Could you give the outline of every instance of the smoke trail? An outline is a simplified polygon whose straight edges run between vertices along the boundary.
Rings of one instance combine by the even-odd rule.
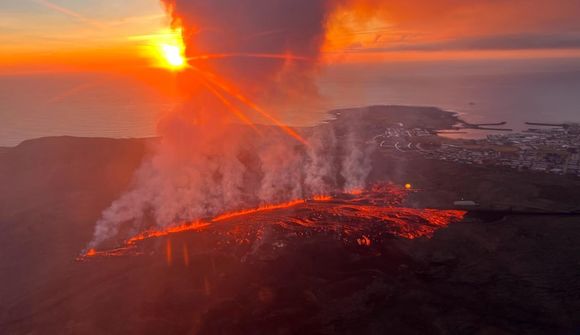
[[[344,190],[348,192],[364,189],[366,184],[366,179],[372,168],[371,163],[371,156],[374,146],[364,147],[358,140],[358,144],[353,132],[352,132],[347,135],[346,144],[346,154],[343,160],[341,174],[345,181]]]
[[[270,101],[277,106],[288,104],[310,97],[316,97],[316,88],[311,79],[315,74],[324,37],[326,18],[338,1],[322,0],[255,0],[251,2],[235,0],[164,0],[173,16],[183,27],[188,57],[195,60],[197,55],[226,54],[240,54],[295,55],[301,57],[280,57],[270,58],[232,57],[193,61],[191,69],[181,74],[183,88],[189,99],[181,108],[163,118],[159,123],[158,130],[162,139],[151,158],[146,160],[136,173],[133,186],[107,209],[97,223],[94,237],[88,247],[93,248],[125,234],[155,226],[165,227],[180,223],[214,216],[229,210],[310,197],[314,195],[331,193],[343,189],[362,188],[370,169],[369,152],[357,136],[346,136],[346,140],[338,139],[332,125],[321,125],[298,133],[284,127],[265,126],[255,127],[232,123],[233,114],[253,110],[261,117],[272,111],[262,110],[256,102]],[[272,115],[267,121],[276,120]]]
[[[331,193],[337,189],[336,157],[337,147],[337,139],[333,128],[329,126],[319,126],[309,139],[310,146],[308,152],[308,160],[304,166],[306,175],[304,184],[310,194],[326,195]]]

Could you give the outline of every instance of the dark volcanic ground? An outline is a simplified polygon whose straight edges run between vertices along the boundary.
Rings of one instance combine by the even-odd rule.
[[[310,204],[227,220],[198,231],[190,231],[140,242],[137,248],[119,257],[94,257],[81,262],[74,260],[89,239],[100,212],[125,190],[148,148],[145,140],[81,139],[64,137],[34,140],[0,152],[0,334],[486,334],[577,334],[580,330],[580,222],[579,216],[500,216],[483,218],[469,215],[465,220],[441,227],[419,220],[417,226],[430,228],[426,236],[409,239],[401,234],[393,220],[356,220],[358,205],[352,204],[351,219],[342,221],[335,229],[322,229],[324,222],[337,222],[326,216],[316,216],[326,204]],[[579,181],[575,179],[492,170],[422,160],[417,157],[385,157],[376,152],[372,181],[412,182],[424,191],[412,194],[402,206],[446,207],[461,196],[484,198],[481,202],[496,200],[515,206],[569,209],[580,203]]]

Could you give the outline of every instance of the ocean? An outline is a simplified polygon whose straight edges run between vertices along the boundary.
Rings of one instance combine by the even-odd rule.
[[[55,74],[0,76],[0,146],[13,146],[27,139],[49,136],[59,136],[63,135],[95,137],[148,137],[155,135],[155,123],[161,114],[174,108],[172,102],[156,93],[154,88],[125,77],[91,73],[71,74]]]
[[[433,106],[457,113],[468,122],[475,123],[507,122],[506,127],[517,131],[527,129],[525,122],[580,122],[580,59],[552,59],[529,61],[476,61],[396,63],[390,64],[358,64],[336,65],[323,70],[317,82],[325,107],[307,115],[286,115],[281,117],[297,126],[322,121],[330,109],[371,105],[375,104]],[[155,135],[155,124],[160,115],[176,107],[173,102],[155,93],[153,88],[137,81],[117,76],[97,74],[0,75],[0,146],[13,146],[27,139],[47,136],[146,137]],[[476,137],[488,134],[480,131],[472,131],[463,136]]]
[[[513,63],[481,62],[474,64],[470,62],[411,64],[404,64],[400,66],[346,66],[328,73],[322,82],[323,91],[335,108],[357,105],[380,104],[431,106],[458,113],[461,118],[470,123],[487,123],[508,122],[503,128],[509,128],[518,131],[528,129],[524,122],[545,122],[549,123],[580,122],[580,60],[551,60],[542,62]],[[460,136],[481,137],[489,133],[476,130]]]

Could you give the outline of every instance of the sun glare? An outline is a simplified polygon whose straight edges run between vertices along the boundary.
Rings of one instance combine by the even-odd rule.
[[[183,68],[186,62],[184,55],[183,57],[183,52],[179,46],[173,45],[162,44],[160,47],[164,59],[168,66],[172,68],[178,69]]]
[[[187,59],[185,55],[185,45],[182,36],[182,30],[178,28],[161,32],[156,34],[140,36],[133,36],[132,39],[145,41],[144,56],[151,60],[152,66],[173,71],[179,71],[185,69],[188,65]]]
[[[158,64],[160,67],[175,71],[182,70],[187,67],[187,60],[185,56],[185,45],[183,41],[181,29],[177,29],[166,34],[160,35],[152,41],[157,49]]]

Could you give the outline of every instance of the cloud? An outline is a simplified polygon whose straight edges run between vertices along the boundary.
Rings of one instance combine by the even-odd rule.
[[[370,52],[411,51],[462,51],[469,50],[473,51],[492,50],[521,50],[580,49],[580,34],[516,34],[514,35],[500,35],[477,37],[460,38],[434,42],[414,43],[400,43],[384,47],[366,48],[361,48],[353,47],[348,51],[355,52],[359,51]]]
[[[104,24],[96,20],[87,17],[77,12],[72,10],[55,4],[49,1],[45,0],[36,0],[36,2],[50,9],[62,14],[66,15],[86,24],[97,29],[103,29],[107,27]]]
[[[576,17],[580,10],[580,0],[560,0],[552,1],[542,0],[484,1],[480,0],[468,1],[441,0],[437,1],[399,0],[387,1],[361,0],[348,3],[347,12],[360,20],[347,20],[343,23],[346,27],[341,33],[340,39],[350,34],[352,40],[346,46],[344,51],[391,51],[498,50],[552,49],[577,48],[580,34],[580,20]],[[368,22],[370,18],[383,22],[382,27],[375,25],[369,27]]]
[[[325,35],[325,21],[331,1],[325,0],[297,0],[287,1],[255,0],[251,1],[217,0],[210,1],[202,0],[166,0],[165,3],[171,8],[174,18],[183,24],[189,56],[208,54],[247,54],[295,55],[305,58],[299,61],[290,61],[283,59],[266,59],[255,57],[232,57],[213,61],[213,69],[222,75],[238,82],[243,82],[246,90],[261,91],[269,87],[263,83],[274,82],[279,85],[310,72],[315,67]]]

